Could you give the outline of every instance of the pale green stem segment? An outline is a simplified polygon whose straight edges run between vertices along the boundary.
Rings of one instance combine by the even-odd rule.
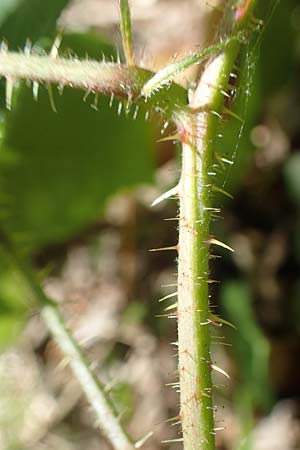
[[[122,38],[124,52],[127,64],[130,66],[134,66],[134,59],[132,41],[131,21],[131,17],[130,8],[128,0],[119,0],[120,18],[120,23]]]
[[[209,310],[208,299],[208,263],[209,249],[206,241],[208,237],[209,223],[209,214],[205,208],[209,206],[209,192],[205,187],[209,162],[208,154],[203,160],[203,153],[198,153],[196,138],[197,116],[192,115],[186,120],[182,117],[181,124],[189,136],[190,141],[183,144],[182,151],[182,171],[179,189],[180,212],[179,233],[178,278],[178,342],[179,358],[178,367],[180,383],[180,416],[185,450],[214,450],[214,424],[212,406],[212,389],[210,359]]]
[[[97,422],[97,426],[99,426],[105,436],[115,450],[134,450],[135,446],[129,438],[118,420],[115,410],[101,383],[91,370],[88,362],[84,356],[79,346],[68,329],[56,303],[48,299],[36,280],[34,275],[29,266],[19,255],[12,242],[5,231],[0,228],[0,234],[1,244],[5,252],[14,265],[15,268],[26,284],[30,291],[34,299],[42,307],[42,315],[49,329],[63,353],[95,413]]]
[[[173,63],[169,65],[162,69],[158,72],[143,86],[142,91],[142,95],[146,97],[152,95],[155,91],[159,89],[165,85],[171,83],[175,76],[182,72],[191,66],[195,64],[199,64],[206,60],[210,56],[224,49],[228,45],[231,40],[238,39],[235,37],[233,37],[223,42],[221,42],[206,48],[198,52],[192,53]]]
[[[239,39],[232,39],[226,44],[216,57],[210,59],[203,71],[197,87],[190,99],[190,114],[182,113],[178,118],[178,128],[182,136],[182,171],[179,186],[180,218],[179,224],[178,285],[178,337],[180,392],[180,415],[182,427],[184,450],[215,450],[215,438],[211,370],[210,343],[211,343],[208,281],[209,281],[209,237],[211,198],[210,192],[212,181],[209,174],[212,163],[213,153],[219,118],[222,113],[224,102],[223,92],[227,90],[228,80],[240,49]],[[234,15],[239,13],[234,10]]]
[[[178,274],[178,333],[181,418],[184,444],[184,450],[214,450],[215,446],[214,418],[213,413],[210,349],[210,322],[208,289],[209,269],[209,258],[210,190],[211,180],[209,175],[212,159],[214,139],[217,127],[217,117],[211,111],[221,112],[223,100],[219,89],[226,88],[231,66],[228,62],[228,55],[233,64],[233,49],[238,47],[235,41],[208,64],[190,103],[191,111],[190,116],[181,115],[180,124],[186,138],[182,148],[182,172],[179,187],[180,211]]]

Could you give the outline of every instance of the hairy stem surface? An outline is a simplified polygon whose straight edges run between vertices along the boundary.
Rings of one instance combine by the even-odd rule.
[[[145,83],[154,76],[152,72],[141,68],[110,62],[102,62],[90,60],[80,60],[57,57],[32,55],[27,56],[21,53],[9,52],[2,50],[0,53],[0,77],[4,77],[8,81],[7,85],[11,86],[15,81],[22,80],[30,80],[38,83],[55,84],[61,87],[68,87],[81,89],[87,92],[101,93],[107,95],[112,95],[122,100],[144,103],[150,108],[152,107],[156,108],[167,116],[171,116],[175,110],[186,107],[187,103],[185,89],[173,83],[166,89],[147,99],[141,96],[141,90]]]
[[[184,445],[185,449],[214,449],[213,423],[212,400],[212,386],[210,372],[210,340],[208,322],[208,247],[207,243],[209,224],[209,217],[208,212],[205,208],[209,205],[208,193],[204,186],[206,184],[207,160],[204,162],[197,150],[197,144],[194,139],[183,144],[182,172],[179,190],[180,208],[178,272],[178,335],[179,363],[181,418]],[[185,127],[190,137],[194,136],[197,116],[191,116],[189,123],[190,128]]]
[[[210,238],[209,233],[211,209],[210,191],[213,183],[210,174],[212,163],[215,136],[217,135],[218,119],[222,113],[224,102],[223,92],[227,90],[229,77],[240,49],[240,41],[232,40],[226,48],[208,62],[201,76],[197,87],[190,97],[190,114],[182,114],[179,119],[179,130],[182,136],[182,172],[179,187],[180,216],[179,229],[178,278],[178,334],[180,393],[180,415],[182,426],[184,450],[215,450],[215,437],[211,372],[210,343],[209,280],[209,250]],[[222,29],[228,31],[228,22],[231,30],[241,28],[241,21],[245,22],[247,8],[253,7],[254,2],[248,1],[235,11],[228,1],[229,17],[225,13],[225,24]],[[231,25],[236,20],[236,26]]]

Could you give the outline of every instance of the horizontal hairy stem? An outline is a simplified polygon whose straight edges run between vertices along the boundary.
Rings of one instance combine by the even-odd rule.
[[[22,278],[29,289],[34,299],[42,307],[42,315],[51,333],[68,361],[73,372],[93,409],[95,413],[98,425],[112,446],[116,450],[134,450],[135,446],[122,427],[114,410],[113,406],[104,389],[101,383],[91,370],[88,363],[79,346],[66,326],[64,319],[58,308],[57,304],[48,298],[36,280],[34,274],[30,269],[29,264],[20,257],[12,241],[4,230],[0,228],[0,239],[1,245],[9,259],[10,259],[18,273]]]
[[[4,77],[10,83],[20,79],[27,80],[31,80],[39,83],[56,84],[61,87],[66,86],[81,89],[88,92],[101,93],[107,95],[113,95],[121,99],[145,103],[147,106],[156,108],[170,117],[174,111],[186,107],[187,103],[185,89],[173,83],[169,88],[162,91],[150,99],[146,99],[141,96],[141,91],[146,82],[153,76],[152,72],[144,69],[111,62],[100,62],[92,60],[81,60],[62,58],[54,58],[50,56],[29,55],[25,55],[21,53],[9,52],[1,50],[0,55],[0,77]]]

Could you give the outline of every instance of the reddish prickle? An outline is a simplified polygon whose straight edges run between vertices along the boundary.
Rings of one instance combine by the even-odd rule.
[[[236,21],[239,21],[243,19],[245,15],[248,11],[249,5],[250,7],[251,0],[244,0],[242,6],[237,7],[236,12]]]

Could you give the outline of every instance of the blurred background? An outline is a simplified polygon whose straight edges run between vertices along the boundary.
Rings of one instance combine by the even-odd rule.
[[[175,184],[179,176],[180,152],[172,142],[157,142],[173,130],[154,117],[145,120],[145,111],[118,114],[118,103],[82,92],[52,88],[52,95],[41,85],[36,102],[29,82],[21,85],[15,90],[11,112],[5,110],[5,81],[1,83],[0,176],[1,219],[22,252],[30,256],[48,295],[61,303],[66,320],[107,389],[127,429],[136,440],[153,431],[144,449],[179,448],[180,444],[161,444],[161,440],[176,438],[178,431],[165,420],[178,414],[178,396],[167,384],[175,381],[176,357],[170,343],[176,341],[176,322],[163,317],[165,305],[156,301],[171,291],[169,285],[176,281],[176,261],[173,253],[149,253],[149,249],[173,245],[177,238],[176,222],[164,220],[177,216],[177,201],[169,200],[153,209],[149,206],[156,197]],[[218,407],[217,426],[226,428],[216,434],[218,449],[288,450],[300,449],[300,165],[299,141],[300,9],[298,0],[286,0],[281,2],[262,2],[256,15],[265,23],[256,33],[254,43],[247,45],[235,71],[238,82],[232,80],[230,108],[239,114],[244,122],[224,116],[215,150],[230,162],[217,174],[219,185],[235,196],[232,200],[220,195],[214,198],[215,205],[222,208],[221,217],[212,224],[214,234],[235,249],[234,255],[220,252],[221,258],[212,262],[212,302],[218,313],[236,326],[236,330],[224,326],[213,330],[212,359],[230,374],[230,380],[220,376],[215,379],[215,403]],[[1,250],[0,255],[0,450],[69,450],[109,448],[95,425],[95,418],[62,355],[49,334],[23,284]],[[103,55],[114,59],[121,50],[117,0],[0,0],[0,38],[6,38],[10,51],[32,47],[40,54],[50,50],[58,29],[63,31],[61,55],[102,59]],[[138,64],[154,70],[168,63],[175,53],[179,55],[207,44],[216,30],[220,14],[216,0],[132,0],[134,44]],[[194,68],[177,81],[188,86],[195,74]]]

